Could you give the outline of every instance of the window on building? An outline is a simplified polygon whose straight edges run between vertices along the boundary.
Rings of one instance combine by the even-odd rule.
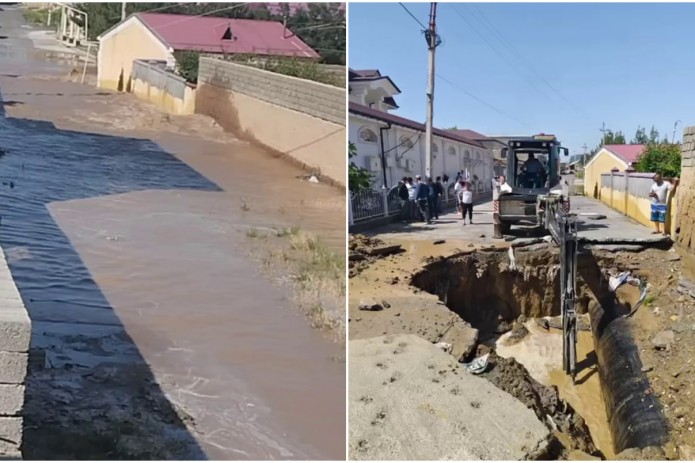
[[[457,154],[456,149],[454,146],[449,146],[448,151],[449,155],[451,155],[455,156]]]
[[[372,143],[376,143],[378,139],[377,134],[372,130],[366,127],[363,127],[359,132],[359,137],[362,142]]]

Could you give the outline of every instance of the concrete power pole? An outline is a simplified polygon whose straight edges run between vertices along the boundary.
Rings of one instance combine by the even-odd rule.
[[[121,21],[125,20],[126,18],[126,2],[122,2],[121,13]]]
[[[429,59],[428,72],[427,110],[425,146],[426,160],[425,170],[426,172],[426,177],[431,177],[432,161],[432,150],[433,136],[432,132],[433,124],[433,107],[435,75],[435,50],[437,45],[436,22],[436,14],[437,2],[431,2],[429,27],[425,35],[428,40]]]
[[[588,149],[587,145],[585,143],[582,148],[583,148],[583,165],[582,167],[586,166],[587,149]]]

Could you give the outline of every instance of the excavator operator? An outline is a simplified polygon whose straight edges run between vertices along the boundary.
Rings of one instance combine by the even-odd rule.
[[[544,165],[537,159],[533,153],[529,153],[528,158],[522,167],[523,179],[524,187],[529,188],[539,188],[543,186],[544,182]]]

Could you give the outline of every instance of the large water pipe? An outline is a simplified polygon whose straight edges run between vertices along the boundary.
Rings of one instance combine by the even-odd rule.
[[[617,314],[615,300],[606,299],[601,303],[593,301],[589,306],[596,355],[604,400],[616,454],[630,448],[643,448],[663,445],[668,438],[668,424],[661,408],[658,398],[654,395],[647,378],[642,369],[642,364],[638,354],[638,349],[631,335],[628,320]]]

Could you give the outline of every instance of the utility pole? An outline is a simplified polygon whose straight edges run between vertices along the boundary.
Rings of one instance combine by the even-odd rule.
[[[672,138],[672,144],[676,143],[675,142],[676,126],[682,121],[678,120],[674,123],[674,126]]]
[[[605,137],[606,132],[610,131],[605,128],[605,123],[606,122],[602,123],[602,128],[598,130],[602,133],[601,145],[603,145],[603,144]]]
[[[121,21],[124,21],[126,18],[126,2],[122,2],[121,15]]]
[[[426,177],[431,177],[432,159],[432,150],[433,136],[432,132],[433,124],[433,106],[434,92],[435,70],[435,50],[438,43],[438,38],[436,32],[436,13],[437,3],[432,1],[430,9],[430,14],[429,29],[424,33],[428,43],[429,56],[428,75],[427,106],[426,133],[425,141],[426,165],[425,164]]]
[[[587,151],[588,147],[587,147],[586,143],[582,146],[583,150],[583,163],[582,167],[584,167],[586,165],[586,161]]]

